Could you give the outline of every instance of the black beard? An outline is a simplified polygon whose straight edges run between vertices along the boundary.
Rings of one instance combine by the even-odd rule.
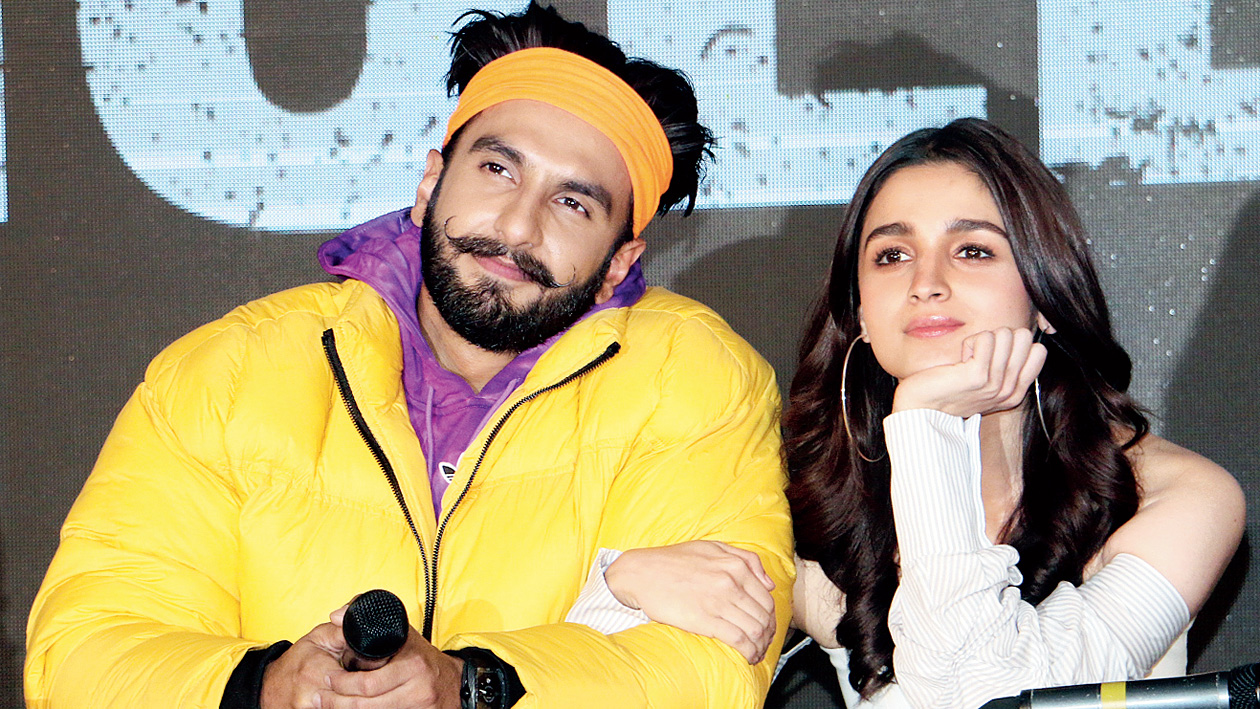
[[[479,255],[509,255],[526,276],[544,288],[543,294],[530,305],[519,308],[513,305],[506,287],[485,275],[474,283],[466,284],[461,281],[453,262],[459,253],[441,225],[437,225],[432,211],[440,189],[435,189],[422,221],[421,249],[423,281],[440,315],[452,329],[471,344],[491,352],[517,354],[540,344],[569,327],[595,305],[595,298],[603,283],[617,249],[616,243],[606,256],[602,265],[591,277],[580,283],[556,284],[546,267],[527,253],[514,254],[504,245],[482,236],[470,235],[454,238],[464,252]]]

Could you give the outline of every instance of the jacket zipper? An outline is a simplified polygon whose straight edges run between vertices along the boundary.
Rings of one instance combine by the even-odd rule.
[[[336,347],[334,332],[331,328],[324,331],[322,338],[322,344],[339,392],[357,431],[366,444],[387,479],[395,498],[401,509],[412,534],[418,545],[424,565],[426,595],[430,586],[427,558],[424,545],[407,506],[396,475],[381,446],[369,429],[353,395]]]
[[[437,569],[441,542],[450,519],[469,491],[492,443],[508,419],[519,407],[543,394],[564,386],[602,365],[619,352],[620,344],[614,341],[597,357],[559,381],[537,390],[515,402],[495,423],[482,448],[468,480],[455,501],[447,511],[437,529],[431,566],[396,476],[379,443],[368,428],[353,396],[336,348],[334,333],[330,328],[323,333],[323,346],[339,391],[358,432],[369,448],[388,481],[419,548],[424,566],[425,588],[425,611],[421,633],[426,640],[431,640],[436,609]]]

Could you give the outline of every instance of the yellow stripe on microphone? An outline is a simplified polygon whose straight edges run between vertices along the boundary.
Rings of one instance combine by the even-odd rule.
[[[1124,709],[1126,706],[1126,682],[1107,682],[1100,685],[1100,709]]]

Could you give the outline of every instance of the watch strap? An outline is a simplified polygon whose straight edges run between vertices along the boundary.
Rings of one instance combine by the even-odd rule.
[[[525,694],[525,690],[514,667],[489,650],[482,648],[471,647],[446,652],[464,661],[460,691],[461,709],[510,709]]]

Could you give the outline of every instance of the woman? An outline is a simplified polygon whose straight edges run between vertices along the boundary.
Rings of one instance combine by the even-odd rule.
[[[987,121],[963,118],[940,129],[916,131],[894,144],[868,169],[845,213],[826,291],[810,322],[785,419],[786,451],[799,557],[793,621],[829,651],[850,707],[970,707],[1029,688],[1143,677],[1161,659],[1159,674],[1185,673],[1185,632],[1241,540],[1245,506],[1237,483],[1214,463],[1152,435],[1143,413],[1127,395],[1131,362],[1111,333],[1110,319],[1077,215],[1057,179],[1017,141]],[[652,618],[726,640],[755,661],[774,627],[755,561],[703,541],[675,547],[628,552],[606,574],[611,591]]]
[[[1057,179],[1016,140],[983,119],[960,119],[941,129],[918,130],[895,143],[868,169],[844,215],[827,290],[810,322],[784,423],[799,564],[795,622],[831,652],[850,705],[970,707],[1026,688],[1143,677],[1201,608],[1240,540],[1244,515],[1241,491],[1230,475],[1210,461],[1152,435],[1142,411],[1127,395],[1131,361],[1112,335],[1109,316],[1077,215]]]

